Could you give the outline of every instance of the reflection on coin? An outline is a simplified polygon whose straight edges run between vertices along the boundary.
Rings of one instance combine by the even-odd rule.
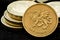
[[[19,27],[10,25],[7,24],[5,19],[3,15],[1,19],[2,24],[3,24],[8,27],[11,28],[21,28],[23,27]]]
[[[58,23],[58,18],[56,12],[49,6],[45,4],[36,4],[27,9],[24,15],[22,20],[23,24],[24,27],[27,32],[32,35],[36,37],[44,37],[49,35],[53,33],[57,27]]]

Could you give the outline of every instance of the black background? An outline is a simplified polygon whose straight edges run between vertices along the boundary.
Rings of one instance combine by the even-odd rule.
[[[37,38],[32,36],[25,31],[23,27],[23,29],[12,29],[5,26],[0,22],[0,40],[60,40],[60,29],[59,25],[60,27],[59,23],[58,26],[54,33],[53,33],[50,35],[46,37],[41,38]],[[7,5],[14,1],[17,1],[15,0],[0,0],[0,18],[1,18],[3,14],[7,7]],[[50,2],[55,0],[50,0],[44,3]]]

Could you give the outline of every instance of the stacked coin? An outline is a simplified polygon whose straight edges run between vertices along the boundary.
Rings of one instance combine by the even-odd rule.
[[[34,4],[37,4],[35,2],[31,1],[16,1],[14,2],[9,4],[7,8],[7,10],[5,10],[4,14],[1,19],[1,22],[8,27],[13,28],[22,28],[23,24],[22,26],[22,17],[24,13],[27,8]]]
[[[38,4],[32,1],[16,1],[8,5],[7,9],[4,13],[4,14],[1,19],[1,22],[8,27],[13,28],[22,28],[22,26],[23,26],[26,31],[33,36],[38,37],[44,37],[49,35],[53,33],[57,27],[58,23],[58,17],[54,9],[50,6],[46,4],[41,3],[43,4],[39,3]],[[22,24],[23,24],[24,25],[22,25]]]
[[[56,1],[52,2],[46,3],[53,8],[54,8],[54,9],[56,12],[58,16],[59,19],[60,17],[60,2],[59,1]],[[60,24],[60,21],[59,22]]]

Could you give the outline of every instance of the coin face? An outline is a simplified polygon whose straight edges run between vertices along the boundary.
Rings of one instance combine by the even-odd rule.
[[[29,8],[27,9],[22,19],[23,23],[23,25],[26,31],[33,36],[38,37],[44,37],[49,35],[54,32],[57,27],[58,21],[58,19],[55,11],[49,6],[45,4],[36,4],[34,5],[33,5]]]

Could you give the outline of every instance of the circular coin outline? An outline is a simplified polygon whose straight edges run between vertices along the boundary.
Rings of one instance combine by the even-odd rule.
[[[25,13],[23,17],[22,16],[22,21],[24,28],[27,32],[33,36],[38,37],[44,37],[49,35],[53,33],[57,27],[58,23],[58,17],[54,9],[50,6],[46,4],[42,4],[38,3],[39,4],[35,4],[28,8]],[[53,30],[48,34],[43,36],[39,36],[35,35],[28,31],[30,30],[26,29],[24,22],[24,20],[26,12],[32,7],[37,5],[43,5],[47,6],[52,10],[53,10],[56,15],[57,21],[55,22],[57,22],[54,28],[54,30]]]

